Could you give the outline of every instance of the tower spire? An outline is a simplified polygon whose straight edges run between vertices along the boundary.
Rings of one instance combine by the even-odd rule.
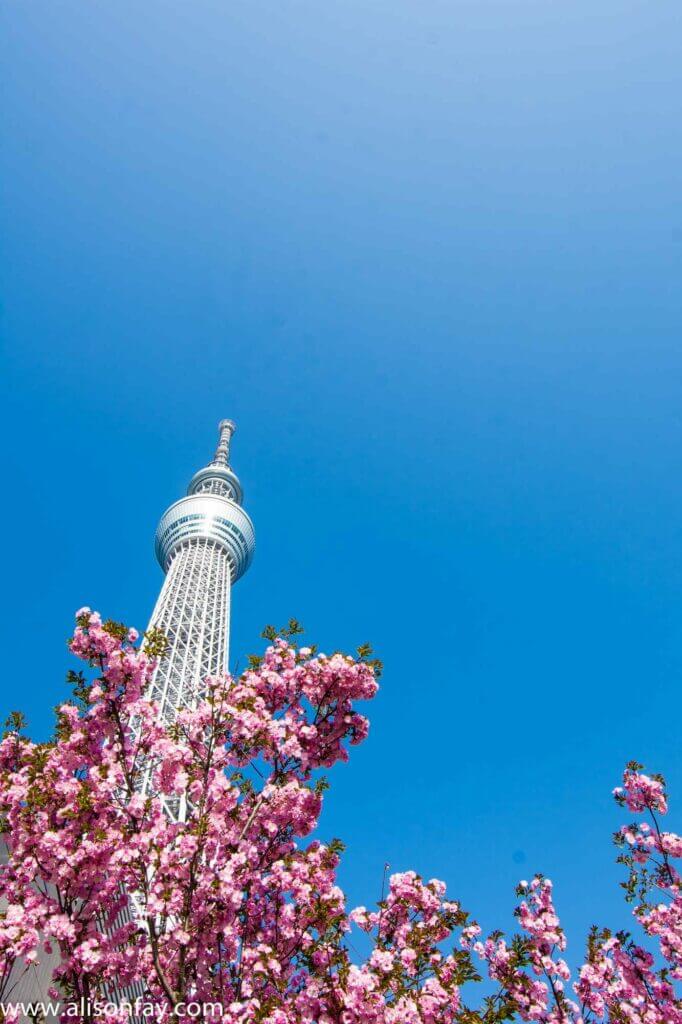
[[[215,454],[211,464],[225,466],[229,466],[230,444],[232,435],[236,429],[235,423],[231,420],[227,419],[222,419],[219,424],[219,439]]]
[[[230,465],[230,456],[231,438],[237,426],[232,420],[224,419],[219,422],[219,435],[218,444],[212,459],[208,464],[196,472],[189,483],[188,495],[203,493],[225,497],[241,505],[243,498],[242,487],[236,474]]]

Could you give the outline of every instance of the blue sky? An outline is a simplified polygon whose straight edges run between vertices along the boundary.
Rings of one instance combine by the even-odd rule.
[[[370,903],[380,892],[383,863],[441,877],[487,927],[509,923],[515,881],[540,868],[553,878],[576,956],[590,922],[625,923],[609,835],[622,818],[609,797],[626,759],[635,756],[670,776],[674,809],[682,807],[682,760],[679,749],[682,579],[682,349],[680,344],[682,17],[678,3],[387,0],[97,3],[6,2],[0,11],[3,94],[2,327],[5,373],[2,389],[4,678],[0,710],[26,709],[35,736],[48,735],[51,707],[63,697],[71,613],[84,602],[143,628],[162,581],[151,544],[159,516],[213,451],[217,420],[228,415],[239,423],[232,454],[257,531],[257,559],[235,590],[232,647],[235,658],[258,649],[261,626],[297,615],[324,650],[372,642],[386,667],[368,741],[332,778],[321,829],[349,844],[341,875],[353,902]]]

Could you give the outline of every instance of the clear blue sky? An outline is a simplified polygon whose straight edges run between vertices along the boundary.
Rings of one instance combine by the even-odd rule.
[[[680,271],[682,256],[682,13],[678,2],[503,0],[271,0],[7,1],[0,10],[3,117],[1,236],[5,373],[2,396],[4,676],[0,709],[25,708],[35,736],[47,736],[51,707],[63,697],[71,613],[84,602],[144,628],[162,579],[151,546],[158,517],[212,453],[219,417],[237,420],[234,460],[257,531],[257,559],[234,593],[233,654],[257,651],[261,626],[297,615],[324,650],[372,641],[387,665],[367,744],[334,774],[321,830],[349,842],[341,878],[356,903],[378,896],[383,863],[442,877],[487,926],[508,923],[515,880],[541,868],[553,878],[574,946],[589,922],[625,923],[609,839],[621,816],[609,798],[626,758],[636,756],[669,775],[682,822],[682,760],[679,749],[682,585],[682,373]]]

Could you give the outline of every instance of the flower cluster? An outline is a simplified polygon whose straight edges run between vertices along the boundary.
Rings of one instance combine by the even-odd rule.
[[[614,789],[614,796],[619,803],[626,806],[630,811],[639,812],[648,810],[665,814],[668,808],[664,782],[662,778],[655,776],[651,777],[643,773],[640,766],[636,762],[632,762],[626,767],[623,778],[623,785]]]
[[[460,985],[470,976],[469,961],[454,953],[444,955],[440,947],[467,918],[457,903],[445,900],[445,884],[435,879],[425,883],[413,870],[390,876],[387,896],[381,902],[377,911],[370,912],[364,907],[356,908],[349,916],[356,925],[375,938],[374,949],[365,965],[353,969],[350,1003],[346,1019],[349,1024],[371,1022],[445,1024],[456,1020],[460,1006]]]
[[[522,880],[516,892],[523,898],[515,913],[524,932],[510,943],[499,933],[495,933],[483,942],[476,937],[480,929],[469,927],[464,938],[465,945],[470,947],[487,963],[489,976],[500,984],[504,1002],[518,1013],[523,1021],[558,1022],[577,1014],[577,1006],[564,996],[564,984],[571,977],[568,965],[561,955],[566,948],[566,939],[554,906],[551,881],[537,874],[530,883]]]
[[[682,1008],[672,986],[663,973],[654,969],[654,958],[652,954],[623,935],[613,936],[606,930],[601,933],[593,933],[589,945],[587,962],[581,967],[575,990],[581,1002],[583,1012],[587,1018],[628,1021],[632,1024],[679,1024],[682,1019]]]

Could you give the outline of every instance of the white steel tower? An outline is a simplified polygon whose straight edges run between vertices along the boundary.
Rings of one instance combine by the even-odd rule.
[[[243,492],[239,480],[229,465],[230,443],[236,425],[228,419],[219,423],[219,442],[212,462],[192,476],[186,496],[170,506],[162,517],[156,532],[156,556],[167,575],[148,627],[161,629],[169,642],[168,652],[157,662],[147,695],[159,703],[161,720],[171,723],[179,711],[194,704],[206,676],[224,673],[228,666],[231,585],[242,576],[251,563],[255,545],[254,525],[241,506]]]

